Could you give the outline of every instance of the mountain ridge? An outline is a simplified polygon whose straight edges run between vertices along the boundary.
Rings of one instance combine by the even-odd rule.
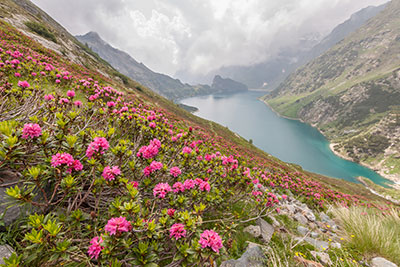
[[[400,51],[400,21],[397,15],[400,10],[400,1],[391,1],[384,10],[350,35],[323,54],[295,71],[275,90],[263,98],[276,111],[288,117],[298,118],[319,128],[328,139],[336,144],[333,149],[339,154],[377,170],[381,175],[396,181],[400,180],[400,162],[398,157],[400,130],[398,121],[400,97],[400,65],[398,55]]]
[[[184,84],[178,79],[171,78],[167,75],[155,72],[151,70],[141,62],[138,62],[126,52],[113,47],[103,40],[98,33],[92,31],[84,35],[75,36],[79,41],[85,44],[102,58],[108,62],[121,73],[127,76],[152,89],[158,93],[168,98],[175,100],[181,98],[211,93],[211,88],[206,85],[202,85],[192,86],[188,84]]]

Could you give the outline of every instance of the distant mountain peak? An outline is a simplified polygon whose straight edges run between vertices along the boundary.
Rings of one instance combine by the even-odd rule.
[[[149,69],[145,64],[137,62],[135,59],[125,52],[113,47],[101,38],[99,34],[93,30],[83,35],[75,36],[78,40],[89,47],[112,66],[123,74],[135,80],[162,95],[171,99],[177,99],[183,97],[191,96],[199,94],[205,94],[210,93],[210,87],[201,85],[197,86],[192,86],[187,84],[183,84],[180,80],[173,78],[163,74],[157,73]]]

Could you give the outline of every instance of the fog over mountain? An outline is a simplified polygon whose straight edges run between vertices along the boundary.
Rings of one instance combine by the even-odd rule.
[[[111,0],[71,0],[67,2],[59,0],[32,0],[36,4],[42,8],[74,34],[84,34],[90,31],[96,31],[109,43],[115,47],[127,52],[140,62],[144,63],[154,71],[172,75],[179,71],[185,70],[189,73],[198,75],[205,74],[214,69],[235,65],[250,65],[262,62],[279,54],[282,46],[296,46],[302,43],[301,38],[309,35],[324,36],[353,13],[366,6],[382,4],[387,0],[285,0],[281,1],[267,0],[221,0],[217,1],[205,0],[171,0],[161,1],[157,0],[135,1]]]

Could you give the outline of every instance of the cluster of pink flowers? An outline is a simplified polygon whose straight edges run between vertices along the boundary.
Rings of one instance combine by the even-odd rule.
[[[168,194],[166,193],[173,191],[168,183],[159,183],[154,187],[153,192],[154,197],[157,197],[163,199]]]
[[[75,161],[71,154],[65,153],[57,153],[51,157],[51,166],[53,167],[57,167],[63,165],[64,165],[71,167],[66,171],[70,173],[73,171],[71,170],[80,171],[84,168],[83,167],[82,163],[78,160],[76,159]]]
[[[183,184],[185,189],[187,190],[191,189],[195,187],[196,183],[195,181],[191,179],[186,179],[188,180],[185,180]]]
[[[181,174],[181,169],[180,171],[179,167],[172,167],[170,170],[170,174],[174,177],[176,178],[177,177]]]
[[[206,181],[199,178],[195,179],[197,180],[188,179],[183,182],[184,183],[178,182],[174,183],[173,187],[172,185],[173,191],[174,193],[183,192],[186,190],[189,190],[193,188],[197,185],[201,191],[207,191],[209,192],[211,188],[209,183]]]
[[[47,94],[49,95],[45,95],[44,98],[46,101],[49,101],[54,99],[54,96],[51,94]]]
[[[30,84],[26,81],[18,81],[18,86],[20,86],[22,88],[29,88],[30,86]]]
[[[156,123],[154,122],[150,122],[149,125],[150,128],[155,129],[156,127]]]
[[[22,131],[22,138],[27,139],[29,136],[29,138],[33,138],[38,137],[42,135],[42,131],[40,126],[38,124],[34,123],[27,123],[29,124],[25,124]]]
[[[171,240],[173,238],[175,238],[177,240],[181,238],[186,236],[186,231],[183,224],[179,223],[175,223],[177,224],[173,224],[169,230]]]
[[[219,248],[220,250],[223,246],[221,237],[215,231],[211,230],[205,230],[200,236],[199,244],[200,244],[202,248],[206,248],[207,247],[211,248],[214,252],[219,253]]]
[[[157,139],[153,139],[148,146],[142,146],[137,154],[137,157],[141,157],[148,159],[155,157],[158,153],[161,146],[161,142]]]
[[[106,166],[103,171],[102,175],[105,180],[110,181],[115,179],[115,176],[117,176],[121,174],[121,172],[118,166],[112,166],[114,167]]]
[[[153,161],[152,160],[151,164],[144,169],[143,170],[144,175],[147,176],[148,176],[154,172],[154,171],[159,170],[163,168],[163,164],[161,162]]]
[[[182,149],[182,153],[185,154],[190,154],[192,152],[192,148],[186,146]]]
[[[173,217],[175,213],[176,210],[171,208],[167,210],[167,214],[171,217]]]
[[[88,250],[88,253],[92,260],[93,258],[97,259],[100,253],[104,248],[101,244],[103,241],[104,240],[100,237],[96,236],[90,242],[91,245]]]
[[[107,140],[103,137],[95,137],[93,142],[90,143],[86,151],[86,155],[88,158],[92,158],[95,153],[99,153],[102,154],[109,149],[109,144]]]
[[[111,235],[113,235],[124,232],[127,232],[131,230],[131,226],[130,222],[125,219],[127,218],[120,216],[122,217],[117,217],[109,219],[104,229]]]
[[[74,105],[77,107],[81,107],[82,106],[82,102],[78,100],[76,101],[74,101]]]
[[[70,90],[68,91],[67,92],[67,96],[71,98],[75,97],[75,91],[71,90]]]

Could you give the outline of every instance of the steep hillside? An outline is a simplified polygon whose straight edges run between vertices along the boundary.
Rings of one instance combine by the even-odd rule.
[[[154,72],[148,68],[143,63],[139,63],[128,54],[111,46],[103,40],[101,38],[96,32],[90,32],[84,35],[75,37],[81,42],[86,45],[120,72],[125,75],[135,80],[153,90],[159,94],[171,99],[175,99],[187,97],[204,94],[208,94],[212,93],[210,86],[202,85],[192,86],[188,84],[183,84],[180,80],[172,78],[166,75]]]
[[[354,231],[337,219],[345,221],[346,210],[361,218],[362,214],[391,226],[398,216],[398,210],[361,186],[305,172],[298,166],[285,163],[256,149],[243,139],[217,124],[197,118],[146,88],[123,76],[95,57],[87,59],[89,51],[81,50],[78,46],[64,55],[46,48],[0,18],[0,186],[1,206],[0,251],[9,250],[4,244],[11,245],[16,252],[5,261],[5,266],[224,266],[256,261],[260,264],[272,266],[278,261],[284,266],[293,266],[300,262],[326,262],[341,266],[358,266],[360,262],[370,261],[370,255],[381,255],[399,264],[400,253],[398,249],[399,231],[384,226],[383,242],[375,242],[372,252],[356,246],[370,236],[364,231]],[[64,40],[57,30],[36,15],[29,15],[13,2],[2,3],[1,16],[15,23],[15,16],[23,23],[15,24],[25,31],[25,23],[34,20],[41,25],[34,35],[43,35],[51,39]],[[68,57],[69,53],[77,55],[78,59],[92,64],[83,65],[75,63]],[[342,224],[346,232],[337,231]]]
[[[328,51],[292,74],[274,91],[265,97],[268,104],[282,115],[303,120],[317,127],[335,144],[334,148],[344,156],[378,170],[382,175],[395,179],[400,179],[399,129],[400,77],[400,19],[398,15],[400,11],[400,1],[391,1],[383,12],[372,19],[365,25]]]

